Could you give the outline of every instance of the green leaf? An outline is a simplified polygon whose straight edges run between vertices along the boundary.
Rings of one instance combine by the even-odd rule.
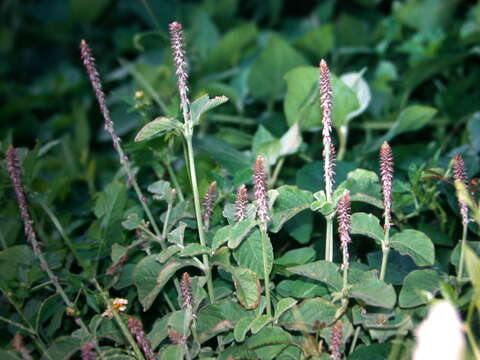
[[[297,304],[297,300],[287,297],[288,298],[284,298],[279,301],[278,302],[275,307],[275,312],[274,321],[276,322],[280,317],[284,313]]]
[[[240,302],[245,309],[251,309],[255,308],[258,304],[260,300],[261,288],[260,282],[254,271],[244,268],[238,267],[234,267],[232,273],[237,297]]]
[[[161,253],[157,255],[157,259],[160,263],[164,263],[177,253],[181,251],[182,249],[180,246],[176,245],[172,245],[168,247],[160,252]]]
[[[169,199],[171,196],[171,190],[172,190],[171,186],[169,182],[164,180],[159,180],[149,185],[147,189],[150,193],[154,194],[156,199],[159,200]]]
[[[234,329],[234,337],[236,342],[243,342],[247,333],[250,329],[251,323],[255,320],[251,317],[245,317],[238,321]]]
[[[297,152],[302,142],[302,139],[300,129],[298,123],[294,123],[289,129],[280,139],[280,143],[279,158],[284,156],[293,154]]]
[[[143,126],[141,130],[137,134],[135,138],[135,142],[138,142],[150,139],[154,136],[158,136],[171,131],[175,131],[179,133],[183,133],[184,128],[182,123],[177,120],[172,118],[163,117],[159,117]]]
[[[383,203],[381,195],[381,189],[378,177],[374,172],[362,169],[356,169],[356,170],[349,172],[345,181],[340,184],[334,194],[335,198],[340,196],[345,188],[350,191],[350,197],[351,201],[357,201],[366,203],[377,207],[383,209]]]
[[[183,247],[184,233],[187,226],[187,224],[183,222],[180,222],[177,227],[168,234],[167,237],[168,242],[175,244],[177,244],[182,247]]]
[[[418,266],[433,266],[435,259],[435,253],[434,246],[430,239],[423,233],[419,231],[409,229],[393,235],[389,242],[391,247],[396,249],[401,254],[410,256]]]
[[[156,319],[153,325],[151,330],[148,335],[148,339],[150,340],[151,344],[153,350],[164,340],[168,337],[168,329],[167,325],[170,317],[172,313],[169,313],[163,317]]]
[[[480,293],[480,262],[479,258],[475,253],[469,246],[465,246],[464,253],[465,251],[465,262],[467,271],[473,285],[477,294]]]
[[[245,237],[249,235],[251,231],[256,225],[256,221],[252,220],[244,220],[234,224],[225,226],[225,227],[219,229],[215,234],[212,243],[212,248],[216,249],[228,241],[228,247],[233,249],[238,247]]]
[[[290,185],[284,185],[278,188],[277,187],[278,195],[273,210],[272,221],[270,225],[270,231],[277,233],[282,227],[284,223],[300,212],[310,207],[310,204],[313,200],[313,196],[311,192],[298,189],[298,187]]]
[[[386,360],[391,352],[390,349],[391,345],[386,343],[382,343],[384,344],[359,345],[355,350],[348,358],[350,360],[363,360],[367,359],[372,360]]]
[[[6,281],[14,279],[19,271],[21,271],[21,265],[26,266],[30,265],[34,258],[33,252],[30,246],[26,245],[16,245],[7,248],[0,252],[0,271],[2,279]]]
[[[190,257],[202,254],[207,254],[211,252],[211,249],[206,246],[196,243],[191,243],[193,244],[189,244],[183,249],[182,250],[179,255],[181,257]]]
[[[131,213],[133,214],[129,214],[126,219],[122,222],[122,225],[125,229],[130,230],[134,230],[138,228],[142,222],[142,219],[135,213]]]
[[[355,93],[359,106],[358,108],[348,114],[347,115],[346,120],[348,121],[361,114],[366,110],[369,104],[371,99],[371,95],[369,87],[367,82],[363,78],[363,74],[365,71],[365,67],[364,70],[357,72],[352,72],[344,74],[340,77],[341,81],[344,83]]]
[[[200,122],[200,118],[203,114],[212,109],[219,106],[229,100],[226,96],[217,96],[211,99],[207,93],[191,103],[190,109],[190,113],[191,119],[196,126]]]
[[[276,289],[279,294],[284,297],[292,297],[301,299],[325,296],[329,293],[327,286],[322,284],[317,281],[309,279],[302,280],[298,279],[299,280],[283,280],[277,285]]]
[[[95,204],[94,212],[97,218],[102,218],[102,226],[105,227],[109,226],[113,222],[122,218],[123,213],[127,198],[126,189],[124,185],[116,181],[114,181],[106,186],[103,192],[99,194]]]
[[[336,291],[340,291],[342,287],[342,278],[339,272],[338,266],[331,262],[322,260],[315,262],[297,266],[288,268],[287,270],[295,274],[305,276],[311,279],[317,280],[322,282],[326,284],[332,288]]]
[[[248,339],[246,343],[249,349],[255,350],[257,359],[273,360],[279,358],[280,353],[286,348],[288,344],[292,342],[292,338],[290,334],[281,328],[269,326],[269,327],[264,328],[259,332]],[[251,357],[247,358],[251,360]]]
[[[335,36],[334,35],[334,29],[332,24],[326,24],[309,31],[304,34],[294,42],[294,45],[304,51],[314,56],[317,61],[322,58],[333,48]]]
[[[139,300],[143,307],[144,311],[147,311],[151,306],[158,295],[170,278],[181,268],[189,266],[199,266],[194,261],[188,260],[174,259],[163,265],[157,261],[157,255],[149,255],[141,260],[135,267],[133,274],[133,282],[137,288]]]
[[[399,297],[399,305],[404,308],[411,308],[428,303],[440,289],[440,282],[441,278],[437,271],[430,269],[422,269],[413,271],[405,277],[402,289],[401,289]]]
[[[298,122],[302,130],[317,130],[321,128],[322,113],[320,108],[318,82],[319,72],[318,68],[312,67],[298,67],[288,72],[285,76],[287,83],[287,93],[284,102],[284,110],[287,122],[290,126]],[[332,115],[333,125],[338,128],[349,120],[347,115],[359,108],[357,97],[353,91],[344,83],[333,74],[331,74],[331,81],[333,102],[332,107]]]
[[[367,279],[355,284],[351,287],[349,292],[350,296],[359,300],[363,302],[368,305],[385,308],[393,308],[396,302],[396,295],[393,286],[382,281],[377,279]]]
[[[283,91],[285,86],[283,76],[286,73],[290,70],[306,63],[305,58],[287,43],[284,39],[279,36],[274,34],[270,34],[267,43],[260,54],[257,60],[253,63],[248,80],[252,96],[257,99],[265,99],[271,101],[275,99]]]
[[[249,312],[242,308],[242,306],[237,303],[230,300],[222,300],[206,306],[197,313],[197,331],[200,343],[207,341],[218,334],[234,328],[238,321],[245,317],[251,316]]]
[[[273,320],[270,316],[266,315],[260,315],[252,321],[250,327],[252,334],[255,334],[259,332],[259,331]]]
[[[289,266],[298,265],[307,263],[315,258],[316,254],[315,249],[308,247],[304,247],[306,248],[301,248],[288,251],[283,255],[275,260],[275,265]]]
[[[326,324],[332,322],[335,318],[338,307],[327,301],[321,298],[314,298],[312,299],[308,299],[284,313],[279,320],[280,325],[290,330],[295,330],[304,331],[312,333],[316,331],[319,324]]]
[[[379,222],[378,218],[371,214],[361,213],[354,213],[351,217],[351,229],[350,233],[353,234],[363,235],[375,240],[377,244],[381,244],[384,239],[384,233],[382,228]]]
[[[262,241],[265,241],[266,249],[266,262],[267,272],[270,273],[272,269],[274,256],[273,253],[273,249],[268,235],[264,234],[257,229],[245,240],[242,243],[233,253],[234,257],[240,266],[247,268],[255,272],[260,279],[264,279],[264,263],[262,253]]]
[[[48,357],[44,355],[41,360],[54,359],[66,359],[70,358],[73,354],[79,350],[81,343],[80,339],[70,336],[63,336],[55,339],[53,343],[47,348]]]

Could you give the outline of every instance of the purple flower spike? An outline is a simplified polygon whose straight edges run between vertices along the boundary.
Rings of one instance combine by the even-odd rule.
[[[266,182],[266,175],[262,156],[257,156],[253,170],[253,174],[252,179],[254,187],[254,195],[257,207],[257,216],[260,221],[265,224],[270,220],[268,208],[268,198]]]
[[[343,254],[343,261],[342,268],[347,268],[349,259],[348,245],[351,241],[349,233],[351,224],[350,223],[350,217],[351,207],[349,194],[349,190],[345,190],[341,196],[338,201],[337,208],[338,232],[340,237],[341,247]]]
[[[246,216],[246,207],[248,199],[247,191],[246,186],[242,184],[237,190],[236,196],[235,207],[235,221],[238,222],[244,220]]]
[[[466,174],[465,165],[462,156],[458,154],[453,157],[453,172],[454,180],[462,183],[468,190],[468,179]],[[459,206],[462,219],[462,224],[467,225],[469,221],[468,216],[468,208],[465,202],[459,198],[458,199]]]
[[[131,316],[128,317],[127,325],[130,332],[134,338],[136,342],[142,351],[144,355],[146,360],[155,360],[156,357],[151,347],[150,342],[145,333],[141,321]]]
[[[171,45],[173,60],[176,70],[177,86],[180,97],[180,103],[185,121],[187,121],[189,117],[188,111],[189,101],[187,96],[188,90],[187,82],[188,80],[188,75],[187,64],[185,58],[185,50],[182,25],[178,22],[172,22],[169,26]]]
[[[393,154],[390,145],[386,142],[384,142],[381,147],[379,156],[380,160],[381,190],[383,195],[384,215],[385,222],[384,225],[384,231],[390,229],[391,225],[391,216],[392,194],[392,186],[394,169],[393,168]]]
[[[182,301],[182,307],[186,309],[187,308],[193,308],[191,281],[189,274],[185,271],[182,276],[181,282],[180,285],[180,289]]]
[[[92,344],[90,343],[85,343],[81,348],[81,359],[84,360],[96,360],[97,358],[97,356],[94,350],[94,348]]]
[[[213,206],[216,199],[217,198],[216,193],[216,180],[209,185],[209,186],[204,196],[202,206],[203,204],[203,218],[204,230],[208,231],[209,225],[209,221],[211,216],[213,212]]]
[[[329,348],[330,352],[330,359],[333,360],[340,360],[341,358],[341,353],[340,348],[342,344],[342,340],[343,332],[342,325],[341,321],[337,320],[333,326],[331,332],[330,344]]]

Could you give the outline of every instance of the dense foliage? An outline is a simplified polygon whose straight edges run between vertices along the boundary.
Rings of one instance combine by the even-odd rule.
[[[478,324],[480,305],[479,213],[477,179],[480,168],[480,93],[477,89],[480,4],[445,0],[386,1],[368,0],[305,2],[216,0],[192,1],[71,0],[27,1],[11,0],[2,5],[0,32],[2,118],[0,148],[5,157],[0,170],[0,359],[411,359],[472,358],[480,356]]]

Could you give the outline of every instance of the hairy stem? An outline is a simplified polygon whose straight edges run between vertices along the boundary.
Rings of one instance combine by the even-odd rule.
[[[468,226],[468,224],[463,224],[462,238],[461,243],[461,248],[459,264],[459,270],[457,276],[457,280],[461,280],[463,275],[464,263],[464,257],[466,242]]]
[[[380,274],[380,280],[384,280],[386,272],[387,267],[388,257],[390,249],[389,244],[389,227],[385,228],[384,240],[382,244],[382,260]]]
[[[269,272],[267,266],[267,259],[266,246],[268,238],[268,236],[266,232],[266,229],[262,229],[261,232],[262,249],[262,253],[264,272],[264,284],[265,288],[266,306],[266,311],[268,316],[271,316],[271,308],[270,289],[270,285]]]
[[[326,216],[326,233],[325,254],[325,260],[328,261],[332,262],[333,260],[333,218],[329,215],[330,216]]]

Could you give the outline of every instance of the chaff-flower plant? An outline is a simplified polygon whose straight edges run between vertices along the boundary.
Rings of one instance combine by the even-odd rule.
[[[393,166],[393,154],[390,146],[386,141],[381,145],[379,159],[380,176],[381,184],[381,189],[383,197],[384,217],[384,238],[382,242],[382,260],[380,274],[380,280],[384,280],[385,276],[390,248],[389,245],[389,238],[391,223],[392,192],[393,176],[394,169]]]

